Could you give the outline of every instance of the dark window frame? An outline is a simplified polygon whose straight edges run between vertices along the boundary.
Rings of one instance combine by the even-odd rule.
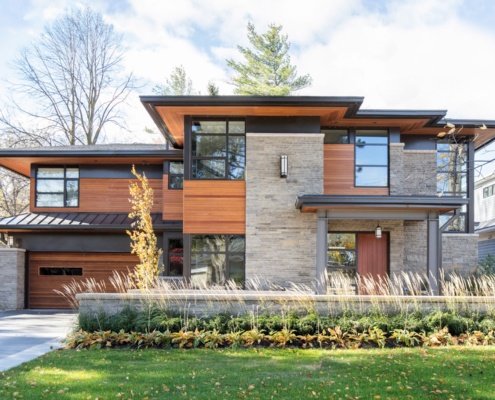
[[[166,250],[164,253],[165,259],[163,265],[164,268],[161,275],[169,278],[173,278],[180,279],[185,278],[184,254],[184,240],[183,236],[179,234],[179,235],[170,236],[165,239],[164,246]],[[182,256],[182,267],[183,265],[182,275],[170,275],[170,256]],[[182,252],[170,252],[170,240],[180,240],[182,243]]]
[[[341,270],[348,271],[354,271],[355,274],[357,274],[358,258],[358,254],[357,250],[358,246],[358,234],[364,232],[350,231],[327,231],[327,262],[326,268],[327,274],[331,271],[337,271]],[[336,235],[340,235],[344,234],[349,235],[354,235],[354,245],[355,243],[354,249],[346,249],[341,251],[347,251],[354,253],[355,266],[344,266],[332,267],[328,265],[329,258],[328,254],[329,250],[328,235],[331,234]],[[338,250],[333,250],[336,251]]]
[[[169,161],[168,174],[168,189],[171,190],[183,190],[184,174],[184,161]],[[173,163],[182,164],[183,166],[183,170],[182,174],[178,174],[174,173],[171,172],[171,164]],[[178,187],[171,187],[171,184],[172,178],[177,178],[182,179],[182,184],[180,188]]]
[[[189,128],[190,135],[189,136],[189,148],[190,158],[188,168],[190,172],[190,180],[214,180],[245,181],[246,155],[246,122],[245,118],[237,117],[207,117],[195,116],[191,118]],[[221,156],[197,156],[193,155],[193,139],[196,134],[206,136],[215,137],[225,137],[225,155]],[[242,179],[237,179],[229,177],[229,159],[230,155],[229,148],[230,144],[229,137],[240,137],[244,138],[244,160],[243,171],[244,171]],[[195,161],[200,161],[203,160],[215,160],[224,161],[224,173],[223,177],[213,178],[199,178],[194,176],[193,165]],[[200,121],[221,122],[225,122],[225,133],[197,133],[193,132],[193,127],[195,122],[202,122]],[[229,126],[230,122],[244,122],[244,133],[229,133]]]
[[[389,129],[381,129],[361,128],[357,129],[353,132],[354,154],[354,187],[359,188],[389,188],[390,184],[390,133]],[[357,150],[358,146],[361,147],[371,146],[376,147],[386,147],[387,159],[387,164],[357,164]],[[358,167],[362,168],[371,167],[382,168],[386,168],[386,185],[357,185],[357,171]],[[376,136],[379,137],[386,137],[387,142],[378,144],[374,143],[368,143],[363,144],[357,143],[357,137],[359,136],[359,132],[365,132],[368,131],[382,131],[387,134],[384,136]]]
[[[79,165],[37,165],[35,168],[35,189],[34,187],[35,207],[38,208],[80,208],[80,169]],[[38,181],[63,180],[63,205],[59,206],[58,205],[52,206],[42,205],[38,205],[38,194],[53,194],[60,195],[62,192],[42,192],[38,191]],[[77,184],[77,205],[67,205],[67,182],[76,180]],[[59,177],[53,178],[41,178],[38,176],[39,170],[44,168],[52,168],[63,169],[64,174],[63,178]],[[67,169],[78,169],[78,178],[67,177]]]
[[[41,276],[83,276],[84,274],[84,269],[81,267],[39,267],[38,271],[38,275]],[[63,272],[61,273],[55,273],[53,272],[58,271]]]
[[[446,196],[456,196],[466,198],[468,198],[469,186],[469,148],[467,139],[463,138],[459,138],[456,140],[441,139],[436,141],[437,177],[437,182],[441,180],[438,179],[441,176],[448,176],[452,174],[460,176],[461,180],[465,179],[465,191],[439,191],[437,185],[437,195]],[[440,155],[445,153],[446,155],[459,153],[457,149],[451,146],[464,146],[463,154],[465,158],[461,168],[458,168],[457,164],[455,165],[453,170],[446,168],[445,165],[448,167],[450,163],[439,165]],[[470,206],[466,205],[465,210],[459,213],[459,219],[448,227],[445,233],[465,233],[469,231],[468,220]],[[440,218],[446,221],[455,214],[452,212],[448,212],[440,216]],[[456,227],[460,222],[463,226],[463,229],[457,229]],[[441,145],[448,145],[448,149],[443,149]]]
[[[234,234],[191,234],[191,244],[194,239],[194,236],[223,236],[225,241],[225,251],[194,251],[191,245],[190,257],[191,261],[190,272],[189,270],[190,277],[192,277],[193,265],[192,261],[194,255],[204,255],[225,254],[225,275],[229,281],[230,279],[230,256],[241,255],[244,261],[244,265],[243,274],[244,278],[242,282],[239,286],[243,288],[245,287],[246,273],[246,235]],[[242,237],[244,240],[244,251],[231,251],[229,248],[229,242],[232,237]]]

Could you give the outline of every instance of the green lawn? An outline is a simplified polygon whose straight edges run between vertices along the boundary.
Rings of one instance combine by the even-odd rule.
[[[134,350],[56,351],[0,375],[0,399],[92,399],[239,399],[303,399],[310,398],[333,399],[495,399],[495,347],[459,347],[433,348],[354,350],[245,349],[237,350],[213,350],[203,349],[181,350]]]

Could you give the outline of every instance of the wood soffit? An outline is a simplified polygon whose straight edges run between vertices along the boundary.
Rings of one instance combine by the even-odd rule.
[[[184,117],[189,115],[209,117],[220,116],[235,116],[239,117],[248,116],[320,116],[321,126],[325,127],[368,128],[387,128],[394,127],[400,129],[401,134],[410,135],[414,134],[425,135],[436,135],[440,132],[449,130],[442,119],[446,113],[445,111],[431,111],[419,112],[410,111],[398,112],[377,110],[375,115],[371,109],[361,113],[355,111],[346,106],[307,106],[303,104],[279,106],[273,105],[264,106],[256,105],[203,105],[199,106],[185,105],[174,106],[168,105],[155,105],[149,103],[150,108],[155,111],[154,120],[165,126],[177,147],[183,147],[184,139]],[[473,126],[481,126],[483,122],[469,121],[471,126],[463,126],[462,135],[475,136],[475,146],[479,147],[495,138],[495,122],[484,131]],[[448,120],[458,126],[462,125],[454,121]]]
[[[136,165],[159,164],[163,164],[163,158],[132,157],[107,157],[103,158],[97,157],[71,157],[61,154],[57,157],[24,157],[20,156],[8,158],[6,157],[0,160],[0,166],[16,172],[26,177],[30,177],[30,170],[31,164],[46,165],[51,165],[68,164],[77,165],[81,164],[90,165],[115,164],[132,164]]]

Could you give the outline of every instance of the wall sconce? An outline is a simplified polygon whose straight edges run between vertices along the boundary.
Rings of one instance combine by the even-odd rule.
[[[378,223],[375,229],[375,238],[380,239],[382,236],[382,227],[378,224],[380,223]]]
[[[288,156],[286,155],[281,155],[280,158],[280,177],[283,178],[287,178],[288,172]]]

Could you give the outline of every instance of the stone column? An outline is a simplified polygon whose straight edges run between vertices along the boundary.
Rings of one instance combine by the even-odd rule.
[[[294,134],[246,133],[246,279],[258,277],[284,287],[289,287],[293,284],[304,285],[315,291],[316,269],[316,238],[317,222],[316,213],[301,213],[295,206],[297,196],[308,194],[323,194],[323,134]],[[280,155],[288,155],[288,178],[280,178]]]
[[[25,306],[25,256],[26,250],[24,249],[12,248],[2,248],[0,251],[0,309],[23,309]]]

